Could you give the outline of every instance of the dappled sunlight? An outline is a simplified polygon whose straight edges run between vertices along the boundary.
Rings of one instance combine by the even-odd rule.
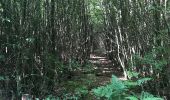
[[[111,60],[108,59],[106,55],[102,55],[101,57],[101,54],[97,54],[93,53],[95,54],[90,54],[90,60],[89,61],[95,65],[94,69],[97,70],[94,72],[98,72],[96,74],[100,76],[107,76],[111,77],[113,73],[114,74],[116,75],[120,76],[118,75],[122,76],[121,69],[118,67],[114,66],[114,65]]]
[[[128,79],[122,76],[123,77],[118,77],[118,79],[123,81],[128,80]]]
[[[0,100],[28,100],[80,100],[119,100],[132,99],[137,100],[139,99],[146,100],[148,95],[153,98],[154,96],[159,97],[166,97],[158,100],[170,100],[170,27],[170,0],[0,0]],[[100,87],[96,92],[91,93],[92,89]],[[160,92],[167,88],[167,91]]]
[[[90,54],[90,59],[106,59],[106,57],[103,57],[92,54]]]

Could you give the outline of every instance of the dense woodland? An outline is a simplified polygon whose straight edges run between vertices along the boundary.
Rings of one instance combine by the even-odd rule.
[[[0,100],[26,100],[170,100],[170,0],[0,0]],[[99,61],[103,57],[110,62],[110,69],[108,69],[109,74],[98,72],[103,72],[104,68],[102,70],[98,70],[107,64],[101,65],[100,61],[96,65],[95,56]],[[111,72],[112,70],[116,72]]]

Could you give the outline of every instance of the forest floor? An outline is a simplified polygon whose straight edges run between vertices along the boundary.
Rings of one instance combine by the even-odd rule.
[[[57,87],[64,87],[63,89],[68,92],[71,93],[75,93],[77,91],[83,91],[87,90],[90,98],[91,92],[91,90],[98,87],[98,86],[102,86],[107,84],[107,83],[111,82],[111,78],[113,74],[114,75],[117,76],[120,80],[124,80],[122,71],[119,66],[115,66],[111,60],[109,60],[105,54],[93,53],[95,54],[91,54],[90,57],[89,61],[92,66],[90,67],[93,67],[91,71],[89,72],[84,73],[83,71],[77,71],[73,74],[71,79],[67,80],[63,80],[63,82]],[[94,99],[88,98],[84,99],[86,100],[95,100],[92,95],[92,98]],[[61,88],[58,88],[56,92],[59,93],[61,93],[59,89]]]

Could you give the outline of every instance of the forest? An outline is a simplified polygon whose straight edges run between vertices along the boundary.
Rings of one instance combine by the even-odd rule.
[[[0,0],[0,100],[170,100],[170,0]]]

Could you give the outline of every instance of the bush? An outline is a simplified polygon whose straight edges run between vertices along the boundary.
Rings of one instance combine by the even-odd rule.
[[[131,100],[140,100],[138,99],[143,100],[163,100],[162,98],[156,97],[155,97],[151,94],[150,94],[147,92],[142,91],[140,95],[138,95],[138,93],[131,91],[132,86],[133,87],[140,86],[150,80],[152,79],[150,78],[143,78],[138,80],[134,82],[126,82],[128,81],[124,82],[120,81],[116,76],[112,75],[112,78],[111,83],[105,86],[101,86],[97,88],[92,90],[95,96],[99,98],[99,99],[103,98],[101,99],[112,100],[126,100],[124,99]]]

